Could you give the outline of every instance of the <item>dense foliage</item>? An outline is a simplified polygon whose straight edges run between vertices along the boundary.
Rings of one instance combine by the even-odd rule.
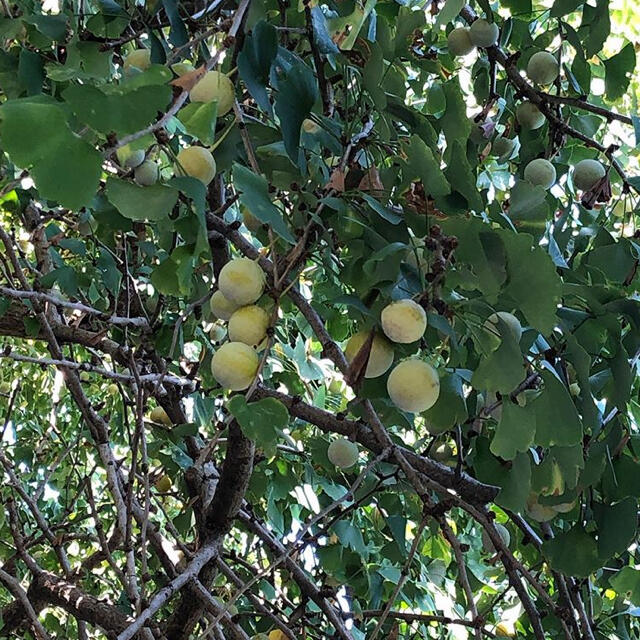
[[[0,637],[22,638],[197,639],[404,639],[429,637],[632,638],[640,634],[640,572],[636,546],[640,484],[637,369],[640,347],[637,143],[640,139],[633,41],[640,14],[631,1],[622,7],[601,0],[357,0],[185,0],[0,0],[0,410],[1,414]]]

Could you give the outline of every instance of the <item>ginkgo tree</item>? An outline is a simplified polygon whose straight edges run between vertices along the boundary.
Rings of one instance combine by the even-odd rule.
[[[36,639],[183,640],[441,638],[627,639],[640,634],[640,562],[637,556],[640,439],[637,371],[640,354],[638,117],[635,39],[640,12],[633,2],[601,0],[210,0],[0,0],[0,502],[0,637]]]

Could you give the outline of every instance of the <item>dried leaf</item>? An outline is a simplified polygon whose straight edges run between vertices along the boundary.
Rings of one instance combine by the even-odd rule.
[[[171,81],[170,85],[178,87],[184,92],[190,92],[197,83],[203,78],[207,71],[205,65],[203,65],[191,71],[190,71]]]
[[[357,387],[364,377],[370,355],[374,337],[374,330],[371,330],[366,340],[353,359],[345,376],[345,378],[348,384],[353,387]]]

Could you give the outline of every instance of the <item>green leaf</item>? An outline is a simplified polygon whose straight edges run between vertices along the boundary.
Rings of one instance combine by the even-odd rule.
[[[551,332],[557,321],[556,312],[561,292],[561,281],[552,260],[542,247],[536,246],[532,248],[533,238],[527,234],[517,234],[504,230],[497,231],[503,241],[507,256],[508,268],[508,281],[504,292],[511,298],[530,324],[544,334]]]
[[[299,147],[301,127],[303,122],[310,114],[318,94],[316,79],[311,69],[303,63],[299,62],[291,67],[285,78],[278,83],[278,92],[275,105],[275,110],[280,122],[286,151],[295,165],[299,164]]]
[[[535,436],[535,414],[527,407],[522,407],[505,397],[502,407],[502,413],[490,446],[491,452],[495,455],[507,460],[513,460],[519,452],[525,453],[533,443]]]
[[[109,178],[105,188],[108,199],[124,217],[133,220],[146,220],[157,221],[166,219],[178,200],[178,193],[175,189],[159,184],[144,187],[116,178]]]
[[[508,464],[502,463],[490,453],[488,440],[481,436],[476,443],[477,448],[474,466],[478,479],[483,482],[500,487],[500,492],[494,501],[501,506],[516,511],[523,511],[531,489],[531,461],[528,454],[520,453]]]
[[[191,103],[184,107],[178,112],[177,117],[183,124],[187,132],[207,146],[212,145],[215,138],[215,127],[217,119],[217,101],[206,103]]]
[[[529,223],[533,222],[537,222],[544,228],[546,220],[549,218],[550,211],[546,201],[547,192],[542,187],[535,185],[523,180],[518,180],[510,191],[510,198],[509,217],[514,223],[521,221]]]
[[[619,571],[619,573],[613,575],[608,581],[616,592],[632,602],[636,606],[640,605],[640,571],[630,566],[626,566]]]
[[[485,207],[476,184],[475,173],[469,163],[466,154],[466,142],[455,139],[451,146],[451,153],[448,162],[448,166],[445,171],[445,175],[449,183],[453,186],[454,190],[461,194],[466,200],[469,208],[479,213]]]
[[[328,28],[326,17],[320,7],[314,6],[311,10],[312,27],[314,32],[314,38],[316,46],[319,52],[326,55],[334,54],[338,54],[340,51],[331,38]]]
[[[551,17],[561,17],[568,14],[572,12],[584,4],[584,0],[555,0],[552,8],[550,13]]]
[[[288,242],[294,245],[295,241],[284,220],[281,212],[271,201],[268,190],[268,183],[265,178],[254,173],[249,169],[239,164],[233,164],[233,177],[234,185],[240,194],[240,201],[260,221],[271,226],[278,235]]]
[[[608,100],[613,101],[617,100],[625,94],[630,84],[631,75],[634,70],[636,62],[636,57],[634,45],[629,42],[619,53],[604,61],[605,71],[605,93]]]
[[[269,83],[269,76],[272,64],[276,57],[278,48],[277,35],[275,27],[261,20],[254,28],[251,34],[247,35],[243,48],[238,57],[238,71],[250,94],[264,111],[271,114],[272,108],[266,88]]]
[[[89,125],[97,131],[108,133],[113,131],[120,135],[125,135],[141,130],[155,120],[158,112],[165,109],[171,98],[171,88],[167,85],[150,85],[139,87],[127,92],[107,93],[96,87],[85,85],[71,85],[63,92],[63,96],[79,120]]]
[[[236,395],[228,402],[227,407],[231,413],[236,419],[246,437],[255,441],[257,446],[263,449],[267,455],[271,456],[275,454],[279,433],[288,424],[289,416],[287,409],[281,402],[273,398],[266,398],[256,402],[247,403],[245,397],[241,395]]]
[[[473,125],[467,116],[467,106],[457,78],[442,84],[442,86],[446,102],[446,108],[439,121],[448,143],[452,143],[455,140],[467,141]]]
[[[482,358],[472,377],[473,388],[503,393],[509,393],[524,379],[526,371],[524,366],[522,353],[512,334],[507,327],[500,327],[501,339],[500,346],[490,354]]]
[[[438,13],[435,25],[435,29],[438,29],[456,18],[465,4],[465,0],[447,0]]]
[[[399,223],[402,221],[402,217],[392,211],[377,201],[376,199],[369,195],[364,193],[360,195],[374,211],[384,219],[394,225]]]
[[[410,144],[407,149],[407,161],[410,168],[421,180],[425,188],[425,192],[433,197],[442,195],[446,195],[450,193],[450,186],[440,167],[439,161],[434,155],[430,147],[417,134],[411,135]]]
[[[4,148],[18,167],[30,170],[36,185],[44,198],[57,202],[70,209],[78,209],[87,204],[95,195],[101,173],[102,158],[94,148],[70,130],[63,111],[57,105],[36,99],[6,101],[0,108],[0,136]]]
[[[536,426],[536,444],[543,446],[549,446],[553,445],[568,446],[582,442],[583,429],[579,417],[570,394],[567,389],[551,371],[544,370],[540,375],[544,383],[544,389],[540,396],[532,402],[531,406],[535,412]]]
[[[195,261],[193,247],[186,245],[182,245],[173,250],[170,256],[154,269],[151,275],[151,282],[158,291],[164,295],[179,296],[189,295],[192,288],[192,280]]]
[[[598,555],[596,543],[592,536],[585,532],[583,526],[576,526],[568,531],[557,534],[554,539],[546,541],[543,545],[543,552],[548,559],[552,567],[565,574],[580,577],[587,577],[602,565]]]
[[[616,554],[620,554],[627,550],[635,536],[637,527],[637,500],[633,498],[628,498],[614,505],[607,505],[599,503],[594,504],[594,515],[598,530],[598,552],[602,561],[607,560]]]
[[[609,0],[596,0],[596,7],[585,3],[583,10],[583,19],[581,25],[581,29],[586,33],[585,46],[585,56],[588,59],[602,50],[604,43],[609,35],[611,27],[609,7]]]
[[[458,375],[454,373],[447,373],[440,377],[440,393],[434,406],[423,414],[426,421],[429,432],[434,434],[443,432],[451,429],[455,426],[464,422],[468,416],[466,402],[463,387],[463,379]]]

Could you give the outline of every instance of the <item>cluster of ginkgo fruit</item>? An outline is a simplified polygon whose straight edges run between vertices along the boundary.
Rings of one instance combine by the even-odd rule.
[[[454,56],[466,56],[477,47],[484,48],[497,45],[499,37],[499,29],[496,23],[480,18],[472,23],[470,27],[456,27],[448,33],[447,44],[449,52]],[[529,58],[526,69],[527,77],[536,85],[541,86],[552,85],[560,76],[560,65],[556,56],[547,51],[538,51]],[[598,160],[591,158],[582,159],[573,167],[572,182],[575,190],[590,191],[606,174],[606,169]],[[541,157],[530,161],[524,169],[523,176],[525,180],[535,186],[548,190],[556,183],[557,175],[555,166],[547,158]],[[535,102],[524,100],[517,106],[515,115],[518,123],[522,129],[533,130],[541,128],[547,119]],[[506,162],[515,156],[519,147],[519,141],[517,137],[510,138],[504,135],[497,135],[492,143],[491,152],[501,162]],[[492,122],[486,121],[482,123],[475,123],[471,136],[478,142],[488,144],[495,130]]]
[[[217,116],[223,116],[232,109],[235,95],[233,82],[224,74],[218,71],[208,71],[194,84],[189,93],[189,100],[193,103],[217,103]],[[216,173],[216,162],[210,150],[204,146],[192,145],[181,149],[175,157],[174,174],[180,176],[190,176],[199,180],[206,186],[212,181]],[[121,166],[126,170],[133,170],[134,181],[141,186],[150,186],[161,180],[161,166],[148,150],[125,145],[117,149],[116,156]],[[125,74],[130,75],[147,70],[151,64],[151,49],[141,48],[133,51],[124,58],[123,69]],[[179,63],[172,66],[173,71],[179,76],[195,72],[192,66],[186,63]]]

